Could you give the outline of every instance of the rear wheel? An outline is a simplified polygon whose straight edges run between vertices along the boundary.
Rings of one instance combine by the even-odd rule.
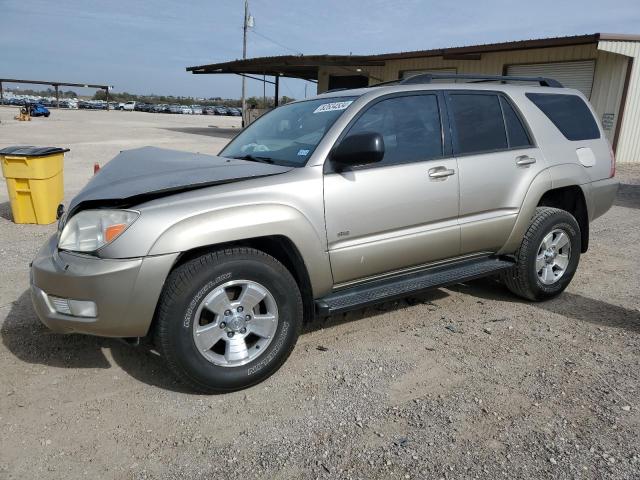
[[[520,247],[516,253],[516,264],[514,268],[502,274],[502,280],[513,293],[529,300],[538,301],[548,299],[558,295],[567,287],[576,271],[579,261],[581,249],[580,227],[574,217],[569,213],[563,210],[547,207],[538,207],[527,231]]]
[[[245,388],[266,379],[284,363],[295,345],[302,323],[302,301],[297,284],[287,269],[273,257],[254,249],[238,248],[209,253],[183,264],[170,274],[159,306],[156,333],[156,345],[174,374],[193,389],[205,393],[225,392]]]

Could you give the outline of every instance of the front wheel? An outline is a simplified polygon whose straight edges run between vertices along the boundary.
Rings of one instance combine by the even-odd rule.
[[[545,207],[538,207],[520,246],[516,254],[516,265],[501,275],[503,281],[510,291],[528,300],[539,301],[552,298],[563,292],[572,279],[578,266],[581,249],[581,239],[579,225],[573,216],[566,211],[555,208]]]
[[[168,278],[159,304],[156,331],[156,346],[175,375],[194,390],[204,393],[218,393],[242,389],[262,381],[279,369],[294,348],[302,325],[302,300],[297,284],[288,270],[274,258],[258,250],[247,248],[234,248],[209,253],[185,263],[173,271]]]

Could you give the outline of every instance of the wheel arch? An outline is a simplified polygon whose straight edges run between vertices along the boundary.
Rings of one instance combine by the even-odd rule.
[[[172,270],[189,261],[200,256],[213,251],[238,247],[253,248],[268,254],[282,263],[292,275],[298,284],[303,301],[305,322],[312,321],[314,313],[313,290],[310,275],[301,252],[291,239],[283,235],[268,235],[266,236],[256,237],[220,243],[197,247],[183,252],[178,256]]]
[[[583,191],[579,185],[568,185],[545,192],[538,202],[538,206],[543,206],[557,208],[569,212],[576,220],[580,228],[581,246],[581,253],[587,252],[589,244],[589,216],[585,196]]]

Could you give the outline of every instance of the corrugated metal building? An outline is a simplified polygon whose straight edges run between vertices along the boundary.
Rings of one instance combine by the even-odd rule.
[[[399,79],[419,73],[443,73],[542,76],[554,78],[567,87],[579,89],[590,99],[615,150],[618,162],[640,163],[640,35],[628,35],[596,33],[596,34],[427,50],[362,56],[326,55],[265,57],[187,68],[194,73],[227,73],[269,75],[291,77],[317,81],[319,94],[329,89],[359,87]]]

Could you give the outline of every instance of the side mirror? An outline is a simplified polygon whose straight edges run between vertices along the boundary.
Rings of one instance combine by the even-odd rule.
[[[356,134],[347,136],[339,143],[331,153],[331,161],[339,166],[353,166],[369,164],[378,162],[383,159],[385,150],[383,137],[379,133],[369,132]]]

